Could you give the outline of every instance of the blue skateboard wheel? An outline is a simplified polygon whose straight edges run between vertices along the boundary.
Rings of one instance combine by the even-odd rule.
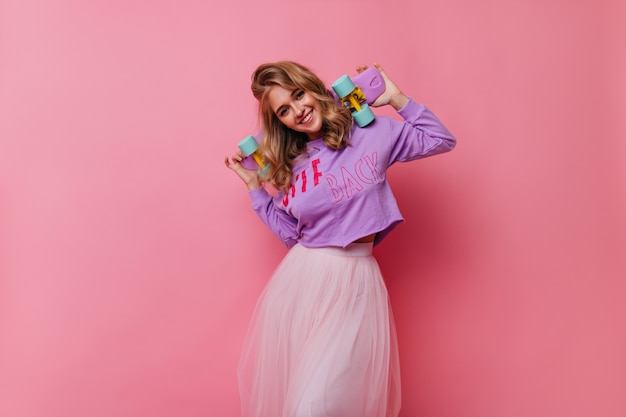
[[[259,145],[256,140],[252,135],[249,135],[239,142],[238,146],[239,148],[246,157],[252,155],[259,147]]]
[[[369,124],[375,119],[375,116],[368,104],[363,104],[361,110],[352,112],[352,115],[358,126],[361,127],[367,126]]]
[[[333,89],[340,99],[342,99],[347,96],[355,89],[355,85],[352,81],[348,75],[343,75],[336,80],[332,85]]]

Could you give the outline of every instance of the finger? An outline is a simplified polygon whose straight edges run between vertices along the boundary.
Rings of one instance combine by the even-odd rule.
[[[384,70],[382,66],[377,62],[374,62],[374,67],[380,72],[384,72]]]
[[[375,64],[376,69],[378,70],[382,77],[385,81],[385,84],[388,85],[392,82],[390,78],[383,68],[383,67],[378,64]]]
[[[225,164],[229,169],[236,170],[238,165],[239,167],[240,165],[240,161],[237,160],[237,155],[234,155],[234,156],[230,158],[228,157],[225,158]]]

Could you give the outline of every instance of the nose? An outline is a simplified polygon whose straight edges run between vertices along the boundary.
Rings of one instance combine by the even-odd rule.
[[[298,103],[296,104],[295,105],[296,113],[298,117],[302,116],[304,114],[305,110],[304,106],[302,104]]]

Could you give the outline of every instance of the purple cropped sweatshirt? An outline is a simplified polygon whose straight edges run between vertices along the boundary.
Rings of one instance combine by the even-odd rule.
[[[376,233],[375,246],[403,219],[386,177],[386,169],[396,162],[405,162],[450,151],[455,147],[456,139],[427,107],[410,99],[408,103],[398,112],[405,121],[400,121],[384,116],[377,116],[374,122],[363,128],[353,124],[350,139],[351,145],[336,151],[325,146],[322,138],[308,142],[308,150],[293,167],[293,176],[290,190],[271,197],[263,187],[249,191],[253,208],[259,217],[288,248],[298,243],[306,247],[345,247],[361,237]]]

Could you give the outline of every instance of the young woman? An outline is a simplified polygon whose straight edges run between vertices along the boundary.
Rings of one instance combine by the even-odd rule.
[[[241,178],[248,188],[253,208],[264,223],[290,249],[265,288],[257,304],[244,346],[239,368],[239,378],[243,417],[397,417],[400,406],[400,378],[395,329],[385,284],[371,250],[403,219],[386,178],[386,169],[395,162],[409,161],[453,150],[456,140],[430,110],[408,97],[390,80],[381,66],[375,64],[386,84],[386,90],[371,106],[391,105],[405,121],[379,116],[363,129],[354,124],[350,111],[337,103],[322,81],[307,68],[297,63],[281,61],[258,66],[252,77],[252,92],[258,101],[262,128],[262,148],[265,160],[270,166],[266,179],[259,179],[256,173],[243,168],[241,152],[226,158],[225,164]],[[274,198],[262,186],[267,181],[280,191]]]

